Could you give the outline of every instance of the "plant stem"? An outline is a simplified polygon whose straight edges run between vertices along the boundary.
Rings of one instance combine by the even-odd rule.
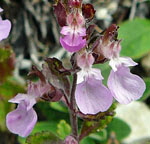
[[[75,110],[76,112],[76,106],[75,97],[75,93],[77,78],[77,74],[74,74],[73,77],[73,82],[71,91],[70,102],[70,107],[71,105],[70,112],[70,119],[72,130],[72,134],[74,138],[78,141],[78,121],[77,116]]]

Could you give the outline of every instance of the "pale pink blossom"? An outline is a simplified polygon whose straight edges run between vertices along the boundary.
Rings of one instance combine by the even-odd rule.
[[[7,20],[2,20],[1,16],[0,19],[0,41],[7,38],[10,32],[11,28],[11,22],[10,21],[6,19]],[[1,12],[4,10],[0,8],[0,12]]]
[[[17,95],[13,98],[9,100],[9,102],[16,103],[18,103],[18,105],[17,109],[7,114],[6,119],[6,123],[7,127],[11,132],[19,135],[20,136],[25,137],[29,135],[34,127],[37,121],[37,115],[33,108],[32,108],[34,104],[35,104],[37,99],[41,97],[43,94],[48,92],[50,88],[49,84],[45,84],[43,85],[40,81],[36,83],[34,83],[30,82],[28,86],[28,90],[27,94],[19,94]]]
[[[84,18],[81,13],[77,12],[73,13],[74,12],[70,13],[67,17],[67,24],[69,25],[62,27],[61,32],[60,32],[63,36],[60,37],[60,42],[63,47],[68,51],[70,52],[74,52],[78,51],[83,48],[86,44],[86,39],[84,38],[86,35],[85,23]]]
[[[101,37],[101,39],[99,45],[99,49],[102,54],[108,59],[109,59],[109,65],[110,65],[112,69],[109,76],[108,81],[108,87],[111,91],[112,92],[114,97],[119,103],[126,104],[130,103],[131,101],[139,99],[143,94],[145,90],[146,87],[144,82],[140,77],[136,75],[131,73],[129,68],[128,67],[137,65],[138,64],[131,59],[132,58],[126,57],[120,57],[120,53],[121,49],[120,41],[113,37],[112,33],[108,31],[106,31],[105,35]],[[107,30],[111,30],[113,31],[113,34],[117,32],[114,30],[111,29],[113,29],[117,26],[113,25]]]
[[[92,69],[92,65],[94,61],[92,54],[85,53],[82,55],[77,57],[77,63],[78,65],[81,69],[81,71],[77,73],[78,77],[77,80],[77,84],[75,93],[75,97],[77,105],[82,113],[87,114],[95,114],[99,112],[103,112],[107,110],[111,105],[113,100],[112,95],[108,88],[102,84],[102,80],[103,78],[99,69],[93,68]]]

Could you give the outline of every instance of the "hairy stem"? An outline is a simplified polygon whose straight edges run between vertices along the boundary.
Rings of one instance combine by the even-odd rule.
[[[77,74],[74,74],[73,77],[73,81],[71,93],[70,100],[70,107],[71,105],[70,112],[70,119],[72,130],[72,134],[75,139],[78,140],[78,121],[77,116],[75,110],[76,112],[76,106],[75,97],[75,93],[77,78]]]

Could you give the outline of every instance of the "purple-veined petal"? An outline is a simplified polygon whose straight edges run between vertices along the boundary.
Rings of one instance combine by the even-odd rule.
[[[70,52],[74,52],[78,51],[83,48],[86,44],[86,40],[84,39],[80,36],[75,36],[73,37],[72,35],[68,35],[66,36],[62,37],[64,38],[60,37],[60,42],[63,47],[68,51]]]
[[[66,35],[73,35],[73,34],[81,36],[86,36],[86,29],[81,27],[75,29],[70,27],[71,26],[66,26],[62,27],[62,28],[60,32],[61,34]]]
[[[27,111],[33,107],[33,106],[36,102],[36,100],[34,96],[26,94],[17,94],[14,98],[10,99],[9,102],[14,103],[18,103],[18,104],[22,102],[23,101],[24,101],[26,105]]]
[[[119,67],[122,66],[129,67],[130,66],[134,66],[139,65],[137,63],[133,61],[130,57],[118,57],[111,59],[109,63],[109,64],[112,68],[115,73]]]
[[[100,80],[95,79],[91,78],[90,78],[85,81],[77,85],[75,93],[75,97],[77,105],[82,113],[87,114],[95,114],[99,112],[103,112],[105,111],[111,106],[113,98],[111,93],[108,88],[105,87]]]
[[[92,54],[93,53],[87,53],[86,51],[82,54],[77,53],[76,57],[77,65],[82,69],[86,69],[91,68],[93,63],[94,63],[95,60]]]
[[[78,72],[77,75],[78,76],[77,79],[77,84],[81,83],[87,79],[90,78],[96,79],[101,81],[103,78],[102,74],[101,76],[101,71],[98,69],[94,68],[90,68],[86,70],[84,70],[84,69]]]
[[[138,76],[131,73],[129,68],[128,67],[120,66],[116,72],[112,71],[111,72],[108,79],[108,86],[110,90],[111,90],[114,95],[114,97],[119,103],[123,104],[127,104],[134,100],[136,100],[140,98],[143,94],[145,90],[145,86],[146,88],[144,81]]]
[[[48,92],[51,88],[51,86],[47,83],[43,84],[41,83],[43,82],[39,81],[35,83],[31,82],[28,84],[28,95],[31,95],[29,96],[35,99],[41,97],[44,93]]]
[[[41,82],[42,81],[40,81],[36,83],[30,82],[28,86],[28,94],[18,94],[13,98],[9,100],[9,102],[16,103],[21,103],[23,101],[25,102],[27,110],[31,109],[36,102],[36,99],[42,96],[42,95],[50,90],[50,85],[48,83],[43,85]]]
[[[75,34],[78,34],[80,36],[86,36],[86,28],[81,27],[77,29]]]
[[[14,103],[19,103],[24,100],[25,100],[28,95],[26,94],[19,94],[21,93],[18,94],[13,98],[9,100],[9,102]]]
[[[6,121],[7,128],[13,133],[17,134],[22,137],[27,137],[31,132],[35,125],[37,121],[37,115],[33,108],[31,108],[28,112],[26,106],[24,102],[23,102],[18,105],[17,109],[7,114]]]
[[[76,34],[77,35],[73,34],[71,35],[67,35],[64,37],[63,38],[63,42],[64,40],[66,44],[70,46],[76,46],[80,45],[83,41],[84,39],[80,36]]]
[[[27,111],[31,109],[34,105],[35,103],[36,105],[36,99],[34,98],[31,97],[33,96],[30,96],[28,97],[24,100],[26,104]]]
[[[109,62],[109,64],[114,72],[116,72],[118,68],[118,67],[122,65],[120,60],[118,59],[120,58],[113,58],[115,59],[111,59]]]
[[[1,20],[0,18],[0,41],[8,37],[11,27],[11,24],[9,20]]]
[[[63,26],[60,32],[61,34],[66,35],[70,35],[68,34],[73,33],[73,29],[72,31],[71,27],[67,26]]]
[[[85,79],[86,76],[88,76],[88,72],[83,70],[82,70],[78,72],[77,75],[77,84],[82,83]]]
[[[99,80],[103,80],[104,79],[102,75],[101,76],[101,71],[100,70],[95,68],[91,68],[90,73],[90,78],[93,78]]]
[[[134,66],[139,65],[137,63],[133,61],[130,57],[119,57],[119,59],[121,62],[125,67]]]

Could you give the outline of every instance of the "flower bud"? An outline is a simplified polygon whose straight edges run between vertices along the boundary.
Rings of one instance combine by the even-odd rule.
[[[80,8],[82,3],[82,0],[69,0],[69,6],[77,8]]]

